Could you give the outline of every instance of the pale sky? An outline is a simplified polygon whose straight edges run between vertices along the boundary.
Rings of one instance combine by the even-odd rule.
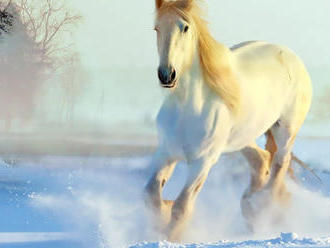
[[[163,98],[163,92],[159,87],[156,70],[158,63],[158,58],[156,46],[156,35],[154,29],[154,0],[67,0],[71,7],[81,14],[84,19],[72,37],[88,75],[86,82],[77,85],[74,108],[70,104],[66,93],[63,89],[63,85],[49,82],[46,93],[42,94],[42,103],[36,118],[44,123],[55,123],[62,122],[63,126],[70,122],[77,121],[80,127],[82,123],[93,123],[89,126],[94,129],[94,124],[103,124],[106,130],[115,130],[119,127],[127,130],[125,123],[142,123],[149,130],[161,103]],[[321,112],[329,113],[327,109],[319,111],[319,107],[328,106],[328,94],[330,87],[329,78],[330,66],[330,0],[205,0],[212,33],[217,40],[229,46],[248,40],[263,40],[287,46],[293,50],[302,57],[311,73],[314,84],[315,105],[314,112],[322,118]],[[59,104],[53,102],[66,102],[67,105]]]
[[[307,64],[317,66],[326,65],[330,66],[330,0],[207,0],[205,5],[207,9],[208,17],[213,34],[217,40],[229,46],[233,44],[248,40],[263,40],[287,46],[299,54]],[[153,30],[154,10],[154,0],[96,0],[92,2],[84,0],[72,0],[74,7],[84,16],[84,22],[78,27],[76,44],[86,66],[107,68],[117,66],[123,67],[136,66],[156,66],[158,60],[157,57],[155,35]]]

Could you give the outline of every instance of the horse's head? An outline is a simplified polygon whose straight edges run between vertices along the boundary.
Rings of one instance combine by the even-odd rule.
[[[160,64],[158,70],[158,75],[161,85],[166,88],[172,88],[176,87],[178,81],[186,69],[191,65],[193,58],[197,42],[197,37],[193,21],[189,14],[189,10],[192,8],[193,0],[180,0],[167,2],[164,0],[156,0],[157,18],[156,17],[155,29],[157,32],[157,39],[158,51],[160,58]]]

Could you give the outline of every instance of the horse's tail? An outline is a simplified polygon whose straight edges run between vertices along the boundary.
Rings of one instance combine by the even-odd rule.
[[[293,153],[291,153],[291,164],[288,172],[290,176],[293,180],[296,180],[296,178],[294,174],[294,171],[292,167],[292,163],[293,161],[297,163],[300,166],[311,173],[321,184],[322,182],[322,181],[320,177],[315,173],[313,169],[311,169],[309,165],[308,165],[300,159]]]

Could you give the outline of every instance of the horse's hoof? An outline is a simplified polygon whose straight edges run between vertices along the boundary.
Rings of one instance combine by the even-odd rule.
[[[265,190],[261,191],[252,193],[244,194],[241,200],[241,208],[243,216],[248,220],[253,219],[259,214],[262,209],[264,209],[269,208],[267,207],[271,205],[271,195],[268,191]]]
[[[156,209],[156,215],[154,219],[155,224],[159,232],[165,234],[166,236],[166,229],[169,224],[171,220],[172,214],[172,209],[174,202],[175,201],[167,200],[162,200],[161,204],[160,204],[159,208]]]
[[[272,226],[273,225],[280,225],[285,219],[285,209],[290,206],[291,199],[291,195],[284,187],[279,191],[273,191],[270,189],[265,189],[261,191],[252,193],[244,194],[241,201],[241,208],[242,214],[246,221],[249,231],[253,231],[257,229],[260,223]]]
[[[164,232],[166,236],[168,241],[175,243],[178,243],[182,241],[183,231],[182,227],[178,227],[178,225],[173,225],[173,221],[172,223],[169,223],[169,224],[165,230],[165,232]]]
[[[284,207],[289,207],[291,204],[291,193],[287,190],[285,186],[283,185],[279,190],[273,193],[273,198],[274,200],[279,206]]]
[[[163,200],[163,201],[161,205],[160,211],[161,223],[162,226],[165,227],[169,224],[171,220],[172,208],[174,204],[174,201],[170,200]]]

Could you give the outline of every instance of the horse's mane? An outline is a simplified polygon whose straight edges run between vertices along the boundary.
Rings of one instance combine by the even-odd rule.
[[[226,47],[215,40],[210,33],[207,23],[203,17],[202,12],[198,5],[194,1],[190,1],[189,7],[185,6],[183,8],[183,1],[173,1],[165,2],[165,0],[158,12],[158,16],[170,10],[173,10],[183,18],[189,22],[189,21],[195,25],[198,37],[198,45],[200,64],[203,72],[204,78],[209,87],[216,92],[233,113],[237,113],[240,105],[240,90],[235,76],[232,70],[230,62],[231,56],[231,51]]]

